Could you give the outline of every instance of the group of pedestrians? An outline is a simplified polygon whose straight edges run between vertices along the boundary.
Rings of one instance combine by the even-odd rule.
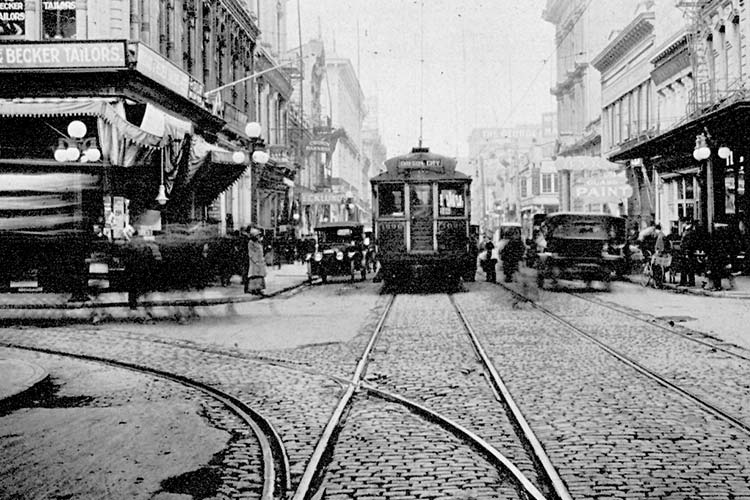
[[[502,245],[502,247],[496,252],[494,243],[490,239],[486,239],[483,245],[483,251],[479,254],[481,268],[486,273],[486,282],[497,282],[496,269],[499,260],[502,266],[504,281],[507,283],[512,282],[515,274],[519,269],[519,265],[524,256],[526,248],[519,234],[513,234],[509,240]]]
[[[714,290],[723,290],[722,280],[729,280],[729,288],[733,288],[737,257],[741,251],[742,246],[737,235],[731,231],[727,224],[715,223],[711,232],[706,231],[699,222],[685,223],[681,236],[675,230],[666,236],[662,230],[660,224],[656,224],[641,233],[638,239],[645,258],[657,263],[662,262],[658,257],[671,256],[671,267],[680,274],[680,285],[691,287],[696,286],[696,275],[703,274],[707,279],[705,284]]]

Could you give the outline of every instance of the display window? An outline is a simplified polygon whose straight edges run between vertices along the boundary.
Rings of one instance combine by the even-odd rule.
[[[76,1],[42,1],[42,30],[44,39],[76,39]]]

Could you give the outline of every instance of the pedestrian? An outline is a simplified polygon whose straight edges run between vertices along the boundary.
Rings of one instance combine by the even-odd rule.
[[[723,228],[719,225],[715,223],[714,228],[708,238],[707,258],[708,262],[708,276],[710,280],[712,289],[718,291],[723,289],[722,284],[722,279],[729,276],[730,258],[728,247]]]
[[[667,242],[666,237],[661,228],[661,224],[656,224],[654,227],[654,234],[653,232],[654,244],[653,249],[655,254],[658,256],[663,256],[667,249]]]
[[[247,246],[248,250],[248,261],[247,278],[244,289],[245,293],[251,293],[257,295],[262,295],[265,288],[266,265],[263,248],[260,239],[260,231],[253,227],[249,232],[248,242]]]
[[[521,238],[520,233],[513,233],[510,239],[502,249],[500,257],[503,267],[504,281],[507,283],[513,281],[513,277],[519,268],[519,262],[523,259],[525,252],[525,246]]]
[[[494,283],[496,282],[496,270],[497,260],[494,255],[494,245],[491,240],[488,239],[484,245],[484,254],[481,263],[482,269],[486,275],[486,281]]]
[[[680,244],[681,260],[680,286],[687,286],[691,287],[695,286],[695,276],[697,263],[696,260],[696,253],[699,249],[698,233],[692,224],[687,224],[682,235]]]
[[[275,236],[272,241],[272,260],[273,264],[277,269],[281,269],[282,262],[283,246],[281,238],[279,236]]]

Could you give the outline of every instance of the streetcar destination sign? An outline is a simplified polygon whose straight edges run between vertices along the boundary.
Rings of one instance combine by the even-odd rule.
[[[438,159],[404,159],[399,161],[398,166],[400,168],[442,168],[442,160]]]

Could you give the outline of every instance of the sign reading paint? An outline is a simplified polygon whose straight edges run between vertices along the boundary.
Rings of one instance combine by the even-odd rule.
[[[624,172],[602,172],[599,174],[584,178],[573,186],[573,196],[581,200],[585,203],[593,204],[600,203],[617,203],[625,200],[629,198],[633,195],[633,189],[628,183]]]

